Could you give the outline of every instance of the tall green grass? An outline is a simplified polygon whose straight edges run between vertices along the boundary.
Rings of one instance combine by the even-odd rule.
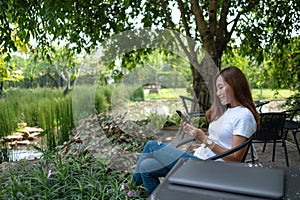
[[[72,92],[65,96],[63,94],[63,90],[44,88],[38,89],[12,89],[5,92],[0,99],[0,138],[11,134],[18,129],[18,123],[27,123],[27,126],[38,127],[42,128],[44,131],[40,136],[45,136],[41,145],[52,150],[55,146],[63,144],[63,142],[69,140],[69,133],[75,126],[72,105]],[[112,91],[112,87],[98,86],[100,87],[96,87],[95,97],[95,112],[100,113],[108,109],[110,104],[110,99]],[[83,96],[85,95],[84,91],[88,91],[89,86],[81,86],[79,90]]]

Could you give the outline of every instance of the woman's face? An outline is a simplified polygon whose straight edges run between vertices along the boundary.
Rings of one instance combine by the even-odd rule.
[[[221,75],[217,78],[216,83],[217,92],[216,94],[218,98],[219,98],[222,105],[226,105],[229,104],[231,108],[232,107],[235,107],[237,104],[237,102],[233,91],[230,85],[224,80],[223,79]]]

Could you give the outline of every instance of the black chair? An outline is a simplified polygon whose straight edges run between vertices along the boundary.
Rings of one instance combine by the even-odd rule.
[[[258,112],[261,113],[262,113],[262,110],[263,106],[271,102],[269,101],[259,101],[261,100],[253,102],[255,103],[255,106]],[[252,143],[253,153],[255,154],[254,158],[255,156],[257,161],[258,159],[258,157],[257,152],[254,146],[253,145]]]
[[[241,161],[241,162],[245,162],[245,161],[250,149],[251,161],[253,163],[255,162],[252,142],[255,136],[255,134],[253,134],[253,135],[246,140],[246,141],[239,145],[222,153],[209,158],[206,160],[216,160],[238,151],[243,148],[247,148],[243,157]],[[195,141],[195,138],[191,138],[189,139],[184,141],[177,144],[176,147],[179,148],[183,145],[189,143],[191,143]]]
[[[263,150],[264,153],[266,146],[267,143],[273,143],[273,149],[272,159],[273,163],[275,160],[276,144],[280,142],[283,146],[285,155],[286,165],[289,166],[288,156],[285,138],[283,132],[283,128],[286,114],[282,112],[272,112],[268,113],[261,113],[260,116],[260,121],[259,128],[255,135],[255,138],[253,139],[253,143],[264,143]]]
[[[197,118],[204,117],[205,115],[206,110],[210,109],[209,108],[207,105],[200,105],[197,99],[185,96],[178,96],[181,98],[185,112],[187,116],[188,117],[186,117],[189,122],[193,122],[192,121],[193,118]],[[182,131],[182,126],[179,131],[180,134]],[[184,134],[182,134],[182,139],[184,136]]]
[[[189,122],[192,118],[198,117],[202,117],[205,116],[205,112],[208,108],[208,106],[204,105],[199,105],[199,102],[195,99],[188,97],[184,96],[180,96],[181,100],[182,100],[185,111],[188,117]]]
[[[262,113],[262,107],[270,102],[271,101],[255,101],[255,105],[257,109],[259,112],[260,113]]]
[[[206,160],[216,160],[220,158],[222,158],[233,153],[238,151],[243,148],[247,148],[243,157],[241,161],[241,162],[245,162],[246,159],[249,151],[250,149],[251,161],[253,164],[255,161],[253,151],[253,147],[252,142],[255,136],[255,134],[253,134],[253,135],[246,140],[246,141],[239,145],[227,151],[222,153],[209,158]]]
[[[286,115],[286,119],[284,123],[284,127],[283,128],[285,132],[285,134],[284,136],[286,140],[287,136],[287,135],[290,131],[293,135],[293,136],[296,146],[298,150],[299,155],[300,157],[300,149],[296,134],[300,132],[300,103],[298,103],[298,107],[297,108],[285,111],[284,112]]]

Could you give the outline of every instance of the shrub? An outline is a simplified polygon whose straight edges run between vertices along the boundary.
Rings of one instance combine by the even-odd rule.
[[[144,92],[143,87],[140,87],[135,90],[134,91],[130,98],[131,101],[144,101]]]

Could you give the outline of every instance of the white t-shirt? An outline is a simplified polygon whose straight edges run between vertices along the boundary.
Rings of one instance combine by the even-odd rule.
[[[208,129],[209,137],[211,139],[215,142],[214,143],[225,148],[230,149],[232,148],[232,141],[233,135],[239,135],[248,138],[256,131],[256,122],[254,116],[248,108],[239,106],[232,108],[228,108],[221,117],[216,120],[211,122]],[[215,155],[215,153],[208,148],[205,148],[205,144],[200,144],[202,145],[195,150],[194,155],[202,159],[206,159]]]

